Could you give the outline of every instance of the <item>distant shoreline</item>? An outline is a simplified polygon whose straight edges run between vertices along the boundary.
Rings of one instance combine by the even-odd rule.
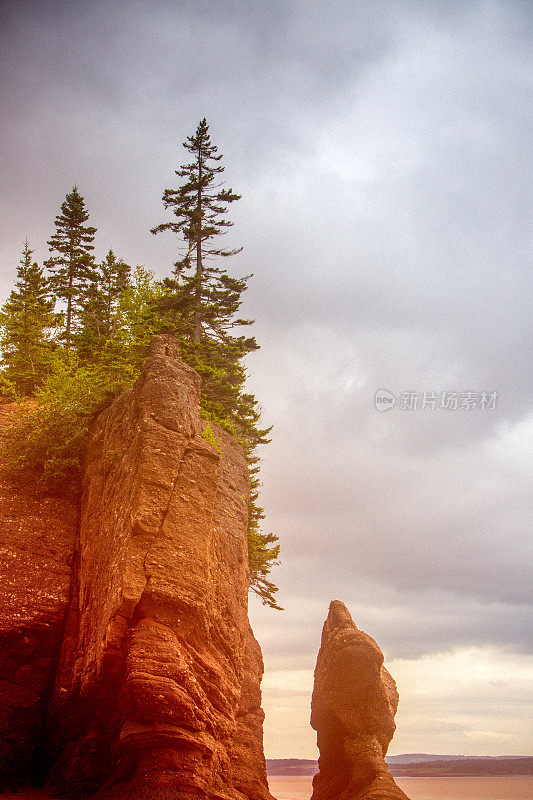
[[[533,757],[475,757],[426,755],[426,753],[391,757],[387,760],[390,771],[396,777],[455,777],[506,776],[533,776]],[[318,764],[316,760],[304,759],[267,759],[267,776],[312,776],[318,772]]]

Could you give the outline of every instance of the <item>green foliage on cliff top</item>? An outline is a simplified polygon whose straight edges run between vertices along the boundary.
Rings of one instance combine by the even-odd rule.
[[[79,366],[75,367],[56,356],[52,370],[43,387],[39,389],[34,400],[22,402],[10,410],[0,449],[3,465],[23,478],[31,481],[37,492],[49,493],[62,492],[76,492],[79,487],[82,460],[88,437],[88,422],[91,415],[103,402],[108,393],[108,384],[104,377],[93,370]]]
[[[181,236],[182,250],[171,277],[158,281],[142,266],[133,270],[110,250],[104,261],[97,265],[92,254],[95,229],[87,225],[89,214],[76,186],[68,195],[55,222],[56,232],[50,239],[49,278],[30,258],[32,252],[26,242],[18,274],[19,282],[0,312],[0,399],[23,401],[11,412],[10,421],[0,443],[2,462],[13,471],[30,477],[38,491],[79,490],[79,481],[91,417],[138,378],[151,338],[159,332],[177,336],[182,359],[202,376],[201,412],[204,419],[222,426],[243,446],[250,471],[251,497],[249,508],[248,544],[251,587],[268,606],[280,608],[275,599],[277,588],[267,577],[280,554],[276,535],[260,531],[264,513],[258,502],[259,487],[257,446],[268,442],[269,428],[260,427],[260,409],[254,396],[245,390],[244,356],[259,348],[254,337],[232,333],[253,322],[236,317],[248,279],[231,277],[220,261],[241,251],[221,248],[214,240],[233,224],[225,218],[227,206],[240,198],[230,189],[223,189],[218,177],[224,171],[204,118],[184,146],[193,159],[175,171],[184,181],[179,188],[164,190],[163,204],[174,213],[175,221],[161,223],[153,232],[169,230]]]
[[[17,281],[8,298],[0,310],[0,345],[2,349],[2,369],[0,373],[0,387],[5,394],[19,394],[23,396],[32,396],[43,380],[50,368],[52,344],[49,332],[54,323],[54,302],[50,295],[49,287],[41,269],[32,259],[33,252],[26,240],[17,270]]]
[[[88,435],[90,418],[122,391],[130,387],[139,376],[151,338],[158,332],[159,326],[153,311],[155,303],[161,294],[161,289],[150,272],[138,266],[129,282],[124,286],[114,311],[113,335],[102,339],[90,360],[85,356],[89,337],[84,337],[82,353],[57,346],[49,361],[48,372],[30,402],[22,402],[10,411],[8,424],[0,446],[0,451],[4,465],[20,475],[31,477],[38,492],[77,491]],[[6,399],[20,399],[20,395],[12,390]]]

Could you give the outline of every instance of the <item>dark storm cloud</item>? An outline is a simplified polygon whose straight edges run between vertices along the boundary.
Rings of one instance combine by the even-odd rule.
[[[527,2],[249,2],[4,2],[2,9],[2,214],[0,218],[0,296],[8,293],[26,235],[42,260],[60,203],[75,181],[86,199],[97,234],[97,256],[111,246],[130,263],[142,263],[163,275],[174,259],[175,242],[147,231],[164,218],[160,197],[184,157],[180,144],[205,113],[226,165],[228,183],[244,196],[233,211],[232,243],[246,246],[232,268],[238,274],[254,273],[245,303],[263,350],[249,358],[250,381],[275,432],[264,455],[263,494],[268,526],[280,535],[285,559],[275,574],[286,611],[282,616],[254,607],[255,628],[270,669],[311,670],[328,604],[335,596],[348,602],[357,622],[378,640],[390,657],[428,657],[457,648],[490,646],[520,653],[527,651],[531,592],[532,369],[531,258],[531,4]],[[498,406],[493,412],[375,411],[374,392],[381,387],[393,391],[498,391]]]

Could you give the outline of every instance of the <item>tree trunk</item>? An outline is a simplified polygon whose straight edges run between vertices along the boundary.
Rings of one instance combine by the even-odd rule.
[[[198,225],[196,245],[196,279],[194,313],[193,326],[193,341],[195,345],[200,341],[202,329],[201,326],[201,300],[202,278],[202,189],[201,185],[202,173],[202,163],[201,154],[199,151],[198,158],[198,180],[197,203],[196,209]]]
[[[72,295],[73,273],[73,256],[71,251],[70,258],[69,271],[68,294],[67,303],[65,340],[67,352],[70,350],[71,331],[72,309]]]

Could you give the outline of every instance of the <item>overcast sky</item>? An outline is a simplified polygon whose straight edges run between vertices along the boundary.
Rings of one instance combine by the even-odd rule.
[[[235,223],[227,242],[245,248],[230,265],[234,275],[253,273],[245,305],[263,349],[249,358],[250,385],[263,406],[265,423],[275,425],[272,444],[264,450],[262,495],[269,527],[281,537],[283,564],[273,573],[285,611],[279,614],[252,602],[252,621],[265,656],[265,748],[269,757],[315,756],[315,735],[308,725],[312,672],[330,599],[344,600],[358,625],[379,641],[400,692],[398,728],[390,753],[531,754],[531,549],[533,438],[531,206],[532,5],[526,0],[471,2],[404,0],[232,1],[31,2],[3,0],[1,13],[1,132],[0,299],[10,291],[25,236],[41,261],[61,203],[76,182],[97,228],[96,255],[102,257],[110,246],[127,261],[167,275],[177,250],[172,235],[150,236],[149,229],[167,218],[160,201],[164,187],[177,185],[173,170],[187,158],[181,143],[204,115],[225,162],[227,183],[244,197],[230,209]],[[392,392],[397,405],[386,412],[375,410],[376,390]],[[442,393],[458,392],[458,408],[441,409]]]

